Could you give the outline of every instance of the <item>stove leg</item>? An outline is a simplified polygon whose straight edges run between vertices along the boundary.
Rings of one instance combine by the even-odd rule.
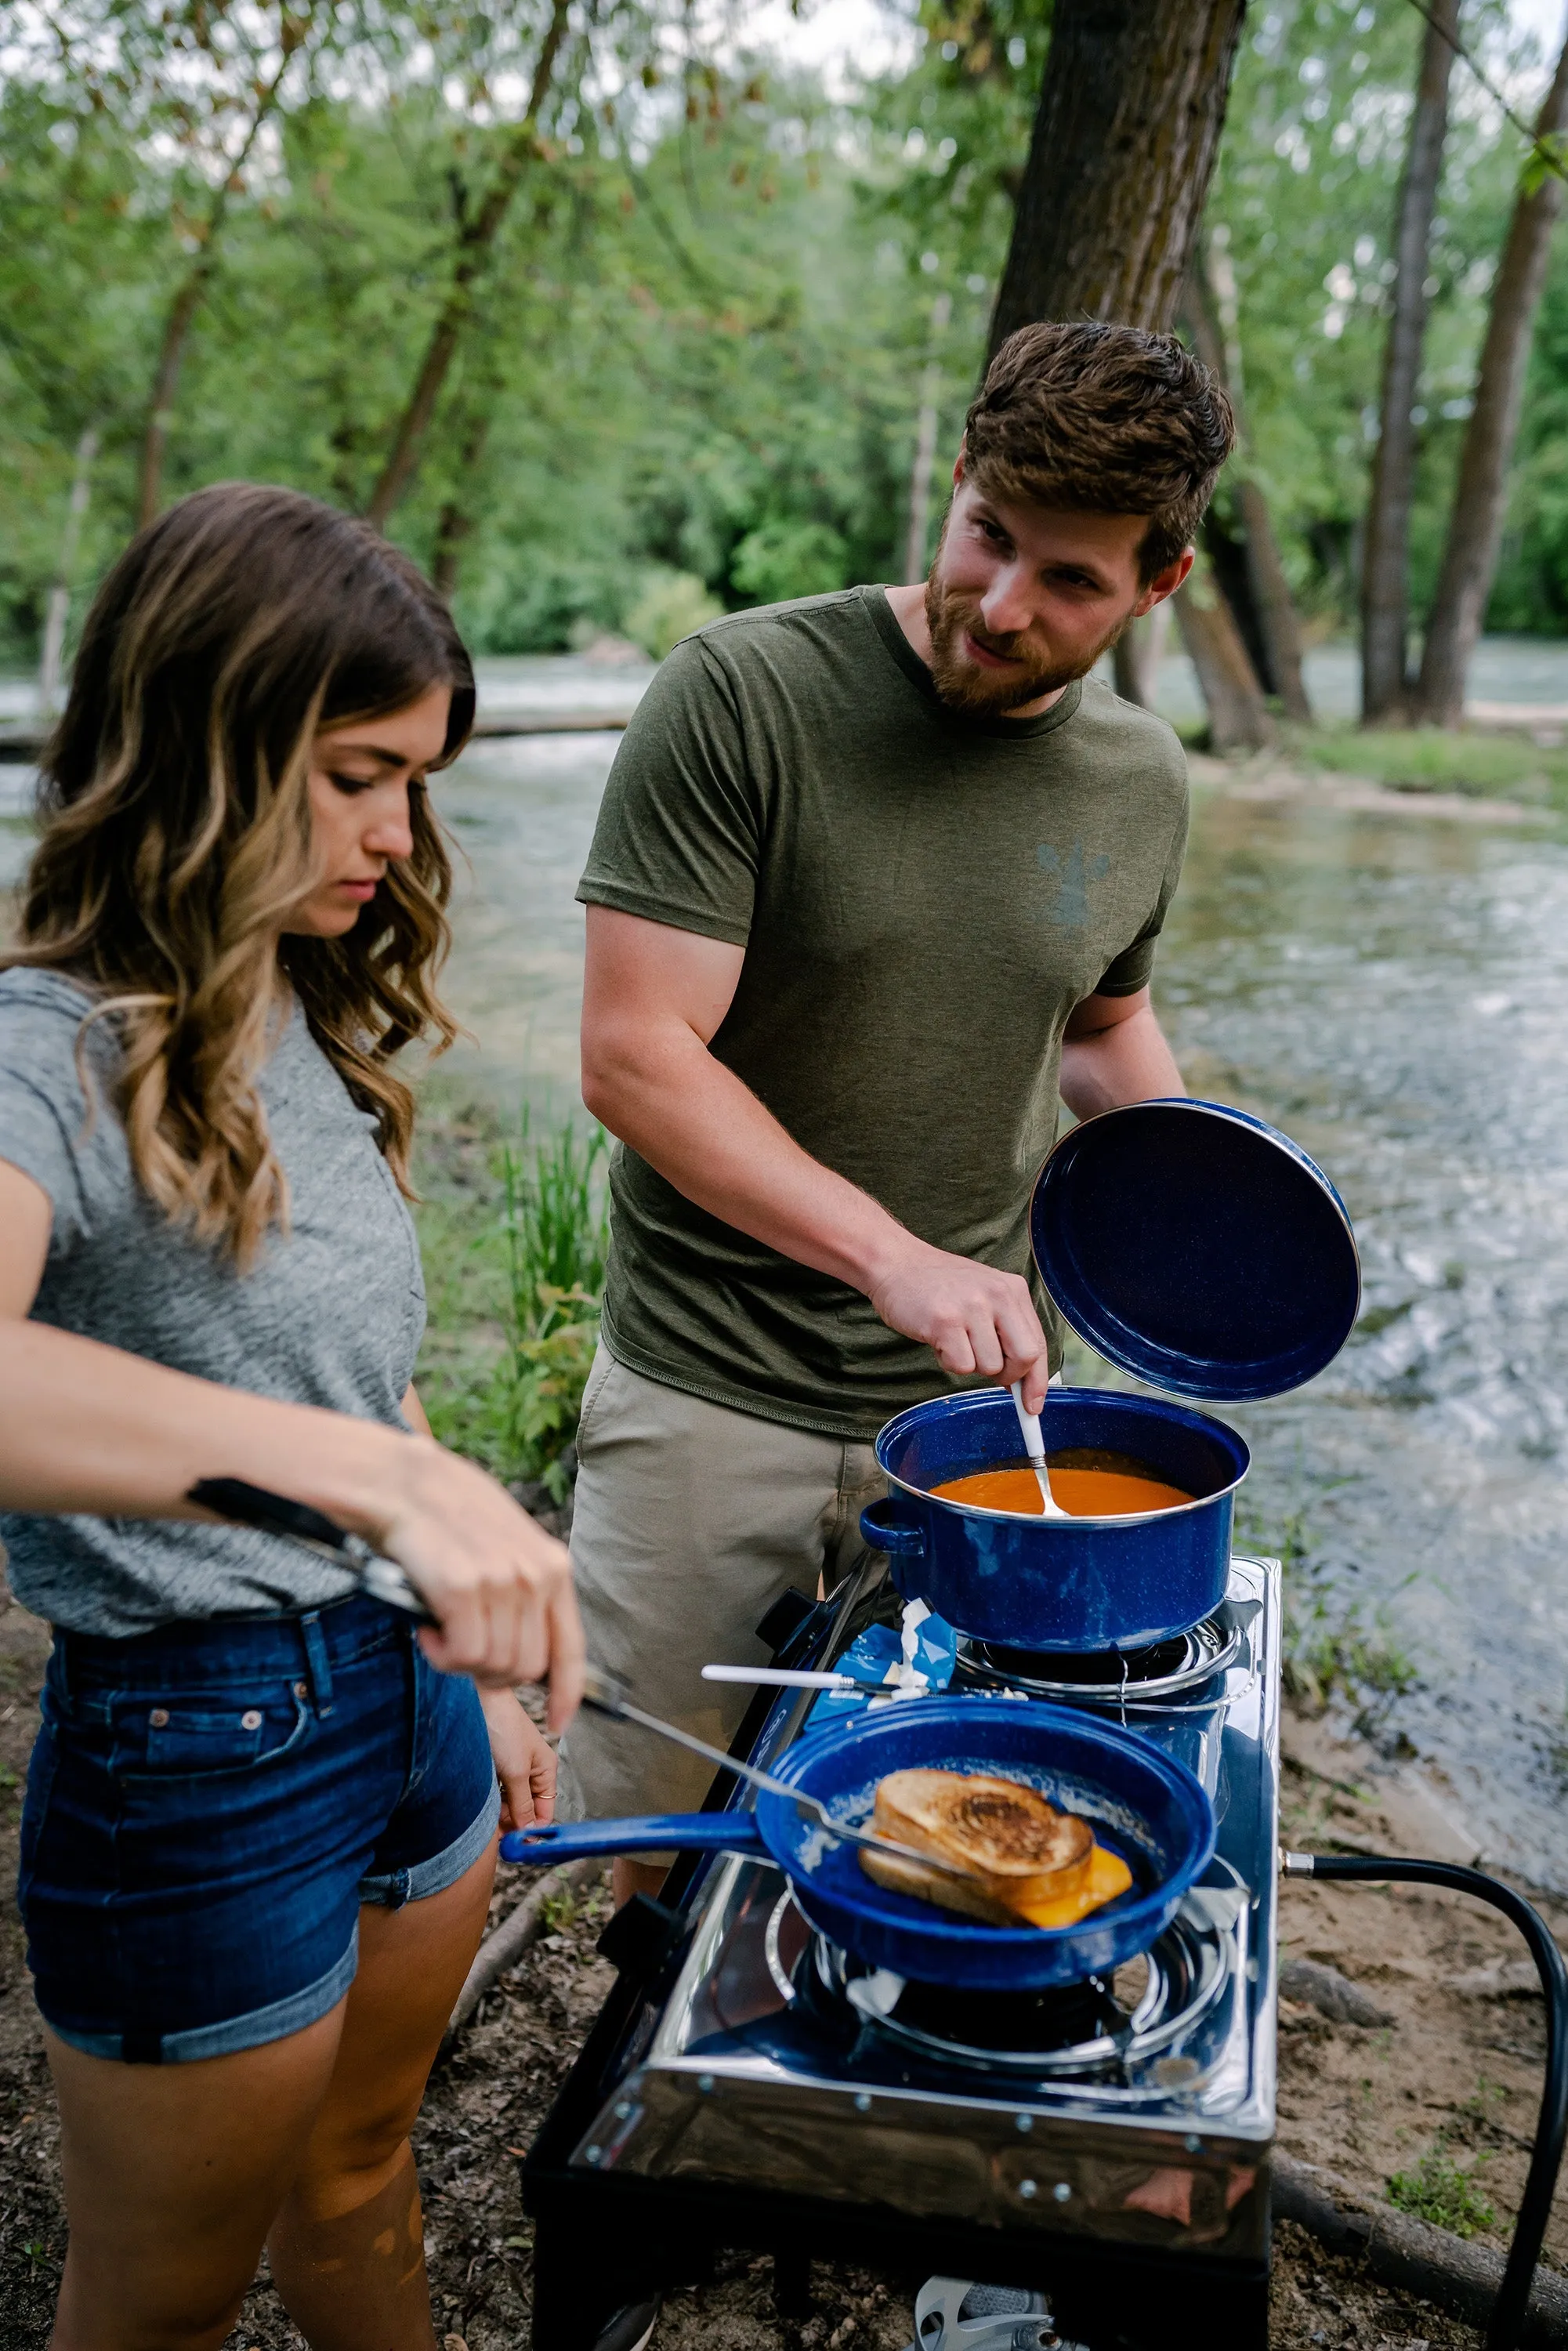
[[[773,2276],[773,2301],[779,2318],[801,2322],[810,2315],[813,2307],[811,2291],[811,2264],[810,2253],[794,2248],[775,2252]]]

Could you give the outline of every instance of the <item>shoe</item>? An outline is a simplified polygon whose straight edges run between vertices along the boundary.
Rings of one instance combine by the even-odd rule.
[[[662,2295],[656,2295],[625,2305],[614,2314],[596,2338],[593,2351],[644,2351],[653,2333],[662,2306]]]
[[[1066,2345],[1055,2331],[1045,2294],[1028,2289],[934,2275],[923,2284],[915,2302],[915,2340],[909,2351],[1079,2351],[1079,2346]]]

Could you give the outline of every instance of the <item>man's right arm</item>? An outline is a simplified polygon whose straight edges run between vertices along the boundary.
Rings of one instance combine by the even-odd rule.
[[[707,1050],[734,997],[744,959],[744,948],[599,904],[590,904],[582,1029],[582,1095],[588,1109],[688,1199],[726,1223],[791,1259],[862,1290],[888,1326],[930,1347],[948,1374],[1023,1381],[1028,1408],[1041,1408],[1048,1377],[1046,1342],[1025,1280],[922,1242],[860,1189],[803,1151],[747,1087]]]

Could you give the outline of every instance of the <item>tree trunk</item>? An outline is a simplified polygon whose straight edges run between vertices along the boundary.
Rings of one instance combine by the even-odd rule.
[[[915,585],[926,578],[926,548],[929,527],[931,482],[936,446],[941,375],[939,346],[951,317],[951,297],[944,291],[932,301],[929,355],[923,373],[915,455],[913,459],[904,569],[904,581]]]
[[[1545,282],[1552,232],[1565,200],[1563,181],[1547,171],[1531,189],[1527,177],[1516,203],[1493,293],[1473,406],[1466,433],[1435,605],[1428,625],[1416,698],[1417,715],[1431,723],[1452,727],[1461,719],[1467,677],[1494,579],[1506,509],[1507,478],[1518,430],[1534,319]],[[1538,138],[1552,141],[1568,127],[1568,44],[1566,40],[1536,126]]]
[[[211,277],[233,188],[242,176],[260,131],[275,107],[284,76],[308,30],[308,19],[293,15],[286,5],[280,10],[280,60],[270,82],[257,87],[243,144],[212,201],[199,251],[174,295],[166,321],[142,442],[138,496],[138,528],[145,528],[157,517],[162,499],[162,472],[178,381],[190,329]]]
[[[1408,530],[1416,457],[1413,410],[1417,395],[1428,305],[1427,292],[1431,230],[1440,176],[1453,47],[1444,34],[1456,35],[1460,0],[1432,0],[1432,20],[1427,22],[1396,222],[1395,282],[1381,393],[1380,423],[1366,520],[1361,601],[1362,668],[1362,724],[1372,725],[1406,716]]]
[[[178,289],[167,317],[142,442],[138,494],[138,528],[145,528],[157,517],[162,501],[162,475],[180,371],[192,322],[204,295],[213,264],[205,248]]]
[[[471,411],[460,446],[455,486],[439,516],[433,555],[432,578],[437,591],[449,601],[456,589],[462,549],[474,529],[473,490],[486,444],[494,411],[494,387],[489,399],[481,400]]]
[[[1085,315],[1166,331],[1172,322],[1203,210],[1223,121],[1246,0],[1057,0],[1039,107],[1019,198],[1010,250],[992,317],[990,350],[1026,322]]]
[[[1115,692],[1124,699],[1152,710],[1155,705],[1159,665],[1164,653],[1171,613],[1171,601],[1167,600],[1155,607],[1149,614],[1127,626],[1116,642],[1112,654]]]
[[[1206,254],[1200,242],[1194,255],[1183,298],[1184,320],[1198,357],[1226,385],[1235,416],[1237,434],[1238,503],[1245,537],[1246,573],[1270,681],[1288,718],[1310,726],[1312,714],[1304,684],[1300,629],[1266,496],[1249,466],[1247,423],[1239,367],[1228,350]]]
[[[1214,579],[1207,559],[1200,553],[1187,582],[1174,600],[1184,643],[1197,671],[1210,722],[1210,748],[1218,753],[1265,747],[1275,739],[1275,729],[1254,670],[1228,605]]]
[[[76,452],[74,476],[65,527],[62,533],[56,580],[50,590],[41,656],[38,689],[39,714],[46,720],[54,717],[58,697],[70,592],[80,528],[89,500],[91,470],[100,438],[96,428],[89,427],[80,434]]]
[[[525,113],[509,136],[484,204],[460,231],[451,288],[433,328],[419,373],[394,433],[392,448],[367,509],[368,519],[381,530],[413,478],[437,402],[474,308],[476,287],[536,146],[538,117],[549,91],[559,53],[569,28],[570,0],[553,0],[550,20],[538,54]]]

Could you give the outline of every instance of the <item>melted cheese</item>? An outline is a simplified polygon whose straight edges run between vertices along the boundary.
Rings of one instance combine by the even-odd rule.
[[[1095,1842],[1085,1877],[1076,1892],[1053,1900],[1019,1908],[1019,1915],[1039,1928],[1050,1930],[1069,1928],[1127,1891],[1134,1880],[1125,1862]]]

